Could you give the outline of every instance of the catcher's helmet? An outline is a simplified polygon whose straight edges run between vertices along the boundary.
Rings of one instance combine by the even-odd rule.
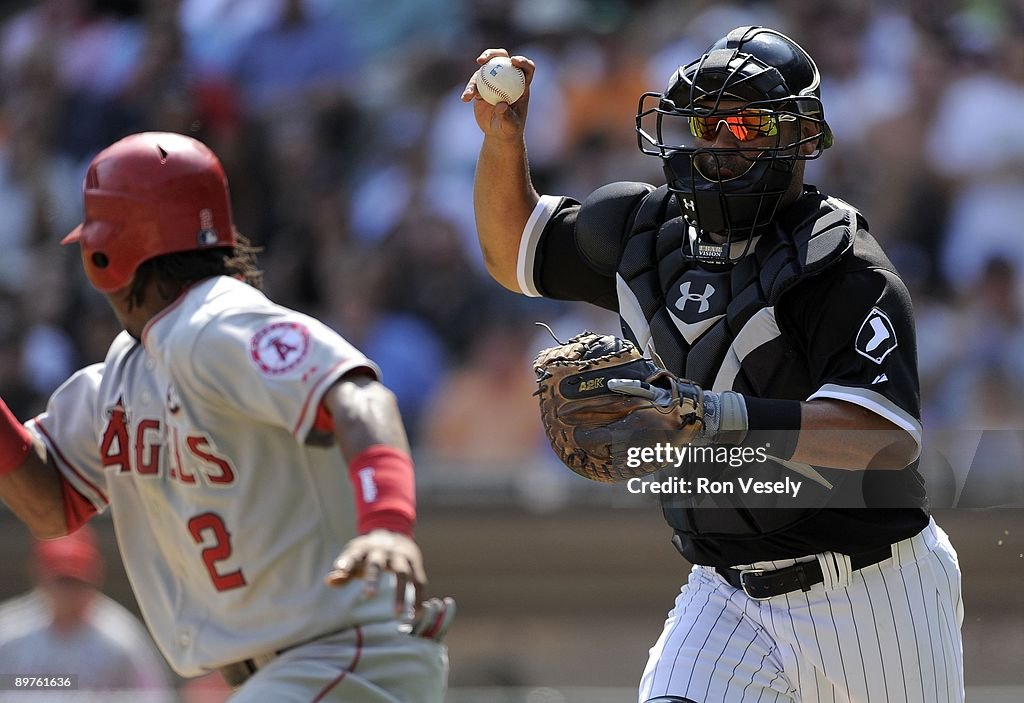
[[[670,189],[675,193],[685,218],[696,229],[696,239],[686,238],[683,252],[701,261],[721,263],[735,260],[730,243],[745,241],[744,254],[758,230],[771,222],[781,199],[791,185],[796,161],[815,158],[832,143],[832,134],[825,120],[819,91],[820,75],[811,57],[795,41],[775,30],[761,27],[738,27],[713,44],[699,59],[675,71],[664,93],[645,93],[641,98],[636,120],[639,147],[644,153],[661,157]],[[723,147],[715,139],[722,125],[732,133],[736,146]],[[801,128],[806,121],[816,125],[816,132],[806,137]],[[810,153],[802,153],[801,147],[808,144],[815,146]],[[713,233],[725,241],[717,244],[708,236]],[[743,145],[757,138],[758,147]],[[740,164],[742,173],[729,172]],[[796,129],[783,127],[787,123],[796,123]]]
[[[164,254],[199,249],[234,247],[236,243],[226,176],[216,155],[201,142],[181,134],[150,132],[128,136],[102,151],[91,162],[83,185],[85,218],[65,239],[62,244],[80,242],[84,267],[91,284],[100,291],[111,292],[127,286],[141,262]]]

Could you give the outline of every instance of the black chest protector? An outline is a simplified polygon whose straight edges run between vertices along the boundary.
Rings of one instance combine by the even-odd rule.
[[[857,229],[864,226],[856,210],[842,201],[809,192],[788,210],[774,227],[763,234],[745,257],[732,267],[714,267],[698,264],[683,256],[683,237],[690,235],[671,194],[664,186],[648,194],[637,211],[621,254],[618,272],[628,289],[618,291],[623,333],[648,352],[655,351],[668,369],[712,391],[734,390],[755,396],[804,400],[818,387],[810,377],[802,354],[777,326],[774,306],[799,282],[835,264],[852,246]],[[732,501],[713,503],[728,510],[702,509],[692,500],[677,495],[662,499],[666,518],[676,532],[750,538],[783,530],[815,513],[830,495],[828,488],[805,479],[808,507],[790,509],[752,503],[747,496],[735,496]],[[797,475],[776,462],[758,465],[756,480],[780,480]],[[723,466],[689,466],[688,471],[721,476]],[[821,470],[838,490],[844,472]],[[735,475],[752,475],[738,469]]]

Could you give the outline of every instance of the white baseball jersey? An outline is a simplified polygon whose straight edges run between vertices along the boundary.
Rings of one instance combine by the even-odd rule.
[[[163,654],[178,673],[186,676],[293,645],[354,624],[394,618],[389,593],[366,601],[357,582],[340,589],[325,586],[324,577],[346,542],[356,535],[352,489],[340,449],[310,436],[323,394],[339,377],[356,368],[376,369],[363,355],[321,322],[271,302],[260,291],[230,277],[215,277],[195,285],[147,324],[140,343],[124,332],[113,343],[104,362],[79,371],[54,393],[45,412],[27,425],[44,442],[63,477],[99,512],[110,506],[125,566],[142,612]]]

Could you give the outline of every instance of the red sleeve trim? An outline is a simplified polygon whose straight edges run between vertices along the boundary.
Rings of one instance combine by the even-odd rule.
[[[313,430],[319,433],[328,434],[333,434],[335,429],[335,425],[332,417],[324,402],[321,402],[318,407],[316,416],[313,425]]]
[[[350,462],[349,473],[354,489],[359,533],[364,534],[374,529],[383,529],[411,536],[416,519],[414,470],[411,457],[403,451],[384,445],[372,445],[359,454]]]
[[[323,395],[328,387],[345,376],[359,370],[366,370],[375,378],[377,378],[377,371],[364,359],[344,359],[336,363],[326,372],[315,380],[303,404],[297,421],[292,431],[293,435],[298,436],[311,405],[315,398],[319,398],[314,425],[320,418],[320,413],[324,412]],[[330,427],[333,432],[333,421]],[[330,384],[325,385],[329,380]]]
[[[97,513],[96,507],[70,484],[67,479],[61,476],[61,485],[63,497],[63,505],[66,524],[68,534],[77,530]]]
[[[0,398],[0,476],[4,476],[16,470],[21,466],[32,447],[32,435],[16,417],[11,412],[6,404]]]
[[[329,370],[315,381],[302,405],[299,416],[292,431],[293,435],[297,436],[303,424],[311,402],[324,379],[334,373],[340,367],[344,365],[347,361],[343,360],[338,362]],[[322,398],[320,404],[322,408]]]
[[[109,504],[109,500],[102,490],[94,483],[87,478],[84,472],[76,468],[64,455],[60,450],[53,438],[43,425],[37,420],[35,426],[45,437],[56,458],[86,486],[97,494],[104,505]]]

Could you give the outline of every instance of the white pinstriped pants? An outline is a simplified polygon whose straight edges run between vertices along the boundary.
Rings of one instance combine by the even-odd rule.
[[[893,558],[854,572],[848,569],[849,559],[818,555],[826,581],[807,592],[796,591],[759,602],[730,586],[710,567],[695,566],[669,614],[662,634],[652,649],[640,683],[639,702],[661,695],[683,696],[699,703],[951,703],[964,701],[963,654],[960,630],[963,618],[958,558],[945,533],[932,521],[921,533],[893,545]],[[768,569],[781,568],[807,559],[761,562],[751,567]]]

